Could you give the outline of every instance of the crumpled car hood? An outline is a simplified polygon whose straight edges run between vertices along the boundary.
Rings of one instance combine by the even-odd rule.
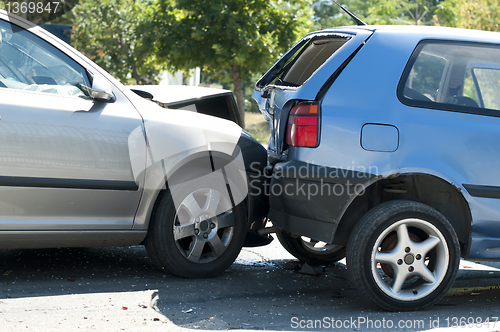
[[[144,175],[144,188],[146,193],[163,189],[167,184],[175,205],[178,208],[183,196],[178,194],[187,183],[195,181],[197,185],[213,188],[230,186],[234,204],[238,204],[245,199],[248,193],[248,189],[244,162],[242,153],[238,145],[243,130],[233,122],[215,117],[197,113],[163,108],[137,95],[129,90],[124,91],[142,116],[144,126],[135,130],[129,137],[129,148],[134,176],[137,179]],[[193,167],[201,171],[201,175],[192,178]],[[147,154],[146,165],[143,158],[133,160],[132,156],[143,156]],[[145,132],[146,146],[142,143]]]
[[[133,174],[136,179],[145,169],[149,170],[146,174],[153,174],[152,170],[162,169],[160,174],[155,175],[154,179],[148,176],[144,187],[156,188],[161,181],[157,176],[168,177],[182,167],[184,161],[205,155],[209,152],[215,152],[234,157],[240,169],[244,170],[244,163],[238,145],[243,129],[231,121],[198,113],[163,108],[152,102],[142,98],[129,90],[124,90],[126,94],[143,118],[144,127],[136,129],[129,137],[129,148],[132,161]],[[147,154],[146,166],[142,163],[144,159],[138,158],[134,161],[132,156],[143,156]],[[140,143],[145,131],[146,145]]]

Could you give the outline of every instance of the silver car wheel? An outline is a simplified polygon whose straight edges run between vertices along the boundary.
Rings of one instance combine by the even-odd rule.
[[[233,237],[235,220],[231,203],[222,193],[215,189],[200,189],[194,191],[185,197],[178,207],[173,228],[174,239],[177,247],[183,256],[193,263],[208,263],[214,261],[225,252]]]
[[[375,242],[371,256],[371,270],[376,284],[384,293],[394,299],[404,301],[414,301],[428,296],[440,285],[448,270],[449,252],[445,237],[435,226],[425,220],[417,219],[404,219],[393,224],[382,232]]]

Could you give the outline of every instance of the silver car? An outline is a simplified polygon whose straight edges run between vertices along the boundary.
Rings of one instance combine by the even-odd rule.
[[[249,245],[260,237],[250,230],[260,228],[267,211],[267,198],[254,190],[264,184],[266,177],[251,176],[266,165],[266,152],[260,144],[233,122],[215,117],[188,111],[163,108],[128,89],[80,53],[40,28],[20,18],[0,11],[0,248],[30,248],[143,245],[157,265],[182,277],[210,277],[222,272],[233,263],[246,239]]]

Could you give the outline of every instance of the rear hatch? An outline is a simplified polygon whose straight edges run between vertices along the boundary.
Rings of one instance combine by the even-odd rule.
[[[253,96],[259,106],[261,112],[270,125],[271,135],[268,145],[268,154],[271,162],[287,159],[287,147],[285,141],[287,119],[289,113],[293,106],[302,101],[319,101],[341,71],[371,35],[373,31],[365,28],[350,27],[320,31],[309,34],[289,50],[281,59],[277,61],[257,83]]]

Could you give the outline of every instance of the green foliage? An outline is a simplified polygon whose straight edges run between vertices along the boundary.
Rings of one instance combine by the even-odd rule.
[[[339,0],[338,2],[363,21],[369,24],[402,24],[407,25],[411,24],[418,25],[428,25],[434,23],[434,13],[440,0],[368,0],[364,1],[360,0]],[[325,28],[346,25],[354,25],[353,20],[346,14],[331,0],[315,0],[312,4],[316,21],[318,28]]]
[[[56,1],[50,0],[27,0],[25,3],[25,0],[4,0],[0,2],[0,9],[8,10],[6,3],[10,3],[11,12],[19,16],[24,17],[28,20],[36,24],[48,23],[57,19],[66,14],[70,13],[73,8],[78,4],[79,0],[60,0]]]
[[[243,112],[244,104],[242,83],[254,73],[261,74],[301,37],[312,28],[311,20],[312,14],[306,0],[275,1],[261,0],[214,0],[210,1],[202,0],[159,0],[155,2],[162,10],[150,28],[156,31],[155,36],[164,31],[164,37],[155,39],[158,50],[158,54],[173,69],[186,71],[191,68],[200,67],[215,78],[220,78],[231,74],[239,109]]]
[[[264,71],[286,50],[300,37],[298,29],[309,22],[310,13],[304,1],[292,1],[288,2],[260,0],[253,1],[245,0],[224,1],[220,0],[209,1],[201,0],[177,0],[173,5],[160,0],[161,6],[172,13],[168,16],[156,20],[156,30],[165,31],[165,37],[158,40],[159,50],[159,55],[169,62],[170,66],[176,69],[186,70],[196,67],[203,67],[214,75],[222,73],[233,64],[238,64],[239,73],[242,78],[248,77],[251,73]]]
[[[72,45],[90,58],[117,78],[123,82],[132,78],[136,84],[153,84],[157,82],[157,76],[162,67],[158,63],[148,30],[145,29],[158,9],[155,5],[148,1],[136,0],[86,0],[73,9],[76,20],[74,28],[75,33],[72,39]]]
[[[354,25],[354,21],[336,4],[331,0],[314,0],[311,6],[314,12],[314,18],[317,30],[332,27]],[[376,0],[340,0],[336,1],[364,22],[368,19],[370,9],[379,1]]]
[[[339,0],[338,2],[343,5],[362,20],[369,24],[437,25],[494,31],[499,31],[500,13],[500,3],[496,0],[369,0]],[[332,0],[314,0],[311,6],[314,11],[314,17],[318,28],[325,28],[344,25],[353,25],[353,21],[334,4]]]
[[[373,24],[391,24],[414,25],[430,25],[434,24],[434,14],[440,1],[438,0],[379,0],[375,5],[371,7],[369,11],[370,13],[368,23]]]
[[[249,77],[241,81],[241,85],[243,92],[244,106],[245,112],[256,113],[260,113],[257,103],[253,100],[252,95],[254,91],[255,86],[255,82],[263,75],[259,71],[258,73],[254,73]],[[218,73],[215,75],[210,74],[210,72],[206,71],[202,71],[201,76],[201,83],[203,86],[220,85],[224,89],[235,91],[231,73],[227,69],[222,72]]]
[[[445,0],[440,2],[436,14],[437,24],[454,27],[492,31],[499,31],[500,11],[500,5],[498,0],[472,0],[468,1],[460,0]]]

